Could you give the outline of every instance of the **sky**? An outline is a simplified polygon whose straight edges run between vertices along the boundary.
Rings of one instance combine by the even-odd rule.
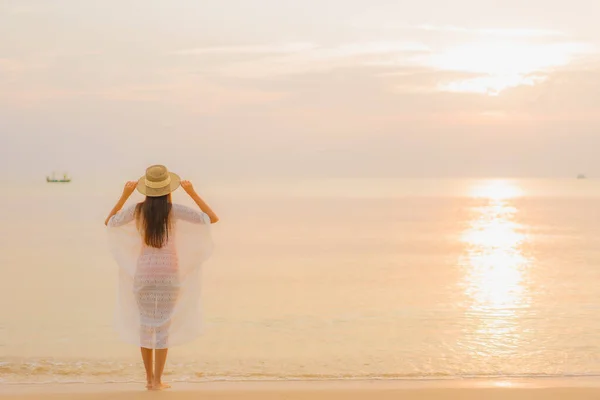
[[[0,0],[0,167],[23,179],[42,179],[51,171],[68,171],[74,178],[101,179],[108,177],[137,178],[148,164],[161,163],[183,175],[210,179],[380,177],[571,177],[579,173],[600,176],[600,54],[599,0],[422,0],[418,1],[393,0],[159,0]]]

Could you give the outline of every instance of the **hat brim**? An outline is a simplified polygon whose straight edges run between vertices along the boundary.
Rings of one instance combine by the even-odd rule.
[[[169,172],[171,180],[169,185],[161,188],[151,188],[146,186],[145,181],[145,176],[143,176],[138,180],[137,189],[140,193],[146,196],[151,197],[158,197],[167,195],[171,193],[177,189],[180,185],[181,181],[180,177],[176,173]]]

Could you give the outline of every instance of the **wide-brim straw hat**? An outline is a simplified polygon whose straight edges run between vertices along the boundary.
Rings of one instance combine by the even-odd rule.
[[[177,174],[168,171],[166,167],[162,165],[152,165],[146,169],[146,174],[138,180],[137,190],[144,195],[151,197],[158,197],[167,195],[177,189],[180,185],[181,179]]]

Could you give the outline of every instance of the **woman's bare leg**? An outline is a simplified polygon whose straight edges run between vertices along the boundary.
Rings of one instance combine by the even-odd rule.
[[[169,388],[170,386],[162,383],[162,376],[167,357],[168,349],[155,349],[155,364],[153,386],[154,389],[160,389]]]
[[[147,388],[151,387],[153,383],[153,349],[141,347],[141,352],[144,365],[146,373],[147,383]]]

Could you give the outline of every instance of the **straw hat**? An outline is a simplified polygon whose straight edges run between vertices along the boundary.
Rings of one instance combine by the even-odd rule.
[[[137,190],[144,195],[151,197],[158,197],[166,195],[177,189],[180,185],[181,178],[176,174],[168,171],[166,167],[162,165],[152,165],[146,169],[146,174],[138,180]]]

